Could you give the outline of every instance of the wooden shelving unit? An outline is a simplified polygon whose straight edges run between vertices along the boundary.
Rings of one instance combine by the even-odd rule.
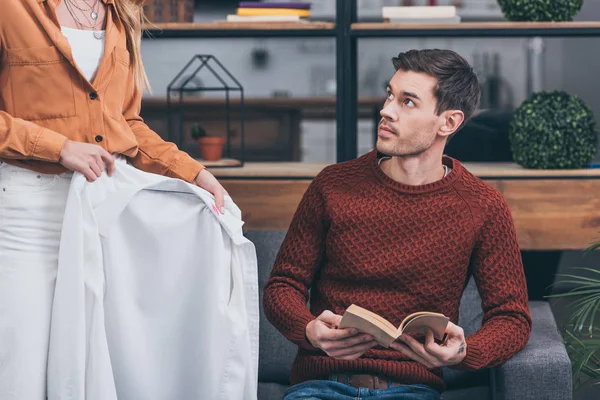
[[[357,23],[357,0],[336,0],[336,22],[304,21],[300,23],[228,23],[221,21],[209,23],[162,23],[144,26],[147,30],[144,37],[163,38],[243,38],[268,37],[272,38],[315,37],[334,38],[336,42],[336,64],[337,94],[336,99],[337,161],[344,161],[356,158],[358,145],[357,134],[360,102],[356,88],[358,80],[357,41],[363,38],[407,37],[469,37],[473,38],[506,37],[600,37],[600,21],[548,23],[510,22],[465,22],[457,24],[430,24],[424,25],[394,24],[379,22]]]
[[[357,93],[358,65],[357,41],[364,38],[407,37],[469,37],[473,38],[496,37],[600,37],[600,22],[535,23],[483,22],[465,22],[458,24],[409,25],[381,23],[357,23],[357,0],[336,0],[336,22],[308,22],[300,24],[234,24],[218,22],[206,24],[158,24],[144,27],[148,29],[146,37],[173,38],[332,37],[336,42],[336,63],[337,93],[335,98],[284,98],[246,99],[245,104],[250,107],[285,108],[321,107],[335,113],[337,125],[337,162],[357,158],[357,141],[358,119],[366,107],[374,111],[383,99],[359,98]],[[521,248],[525,250],[549,250],[586,249],[600,230],[600,169],[570,170],[527,170],[511,163],[465,163],[467,169],[503,194],[507,201],[514,219]],[[243,217],[249,229],[286,229],[303,194],[314,178],[327,164],[285,163],[258,163],[246,162],[242,168],[215,168],[211,170],[223,184],[243,212]],[[220,101],[213,99],[184,99],[184,107],[218,107]],[[144,105],[160,107],[165,103],[164,99],[144,99]]]

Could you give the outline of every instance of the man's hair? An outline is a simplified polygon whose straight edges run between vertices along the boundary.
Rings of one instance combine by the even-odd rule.
[[[457,109],[464,113],[464,120],[459,129],[463,127],[472,116],[479,104],[481,89],[478,79],[473,69],[465,59],[451,50],[429,49],[425,50],[412,50],[401,53],[392,59],[393,64],[396,70],[419,72],[425,73],[437,79],[437,85],[433,92],[437,102],[436,114],[440,115],[444,111]]]

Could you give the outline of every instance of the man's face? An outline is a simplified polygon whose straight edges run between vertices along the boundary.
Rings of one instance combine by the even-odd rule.
[[[440,127],[444,125],[444,117],[436,115],[437,100],[434,96],[434,90],[437,85],[437,79],[425,73],[398,70],[389,82],[385,104],[380,113],[382,117],[378,130],[377,150],[389,156],[406,157],[418,155],[428,150],[433,144],[436,139]]]

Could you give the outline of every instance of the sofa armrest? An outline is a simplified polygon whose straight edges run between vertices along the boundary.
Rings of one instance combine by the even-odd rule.
[[[517,400],[539,399],[572,400],[572,376],[571,363],[548,302],[532,301],[530,307],[533,322],[531,335],[528,343],[525,348],[502,365],[492,370],[493,399],[498,400]]]

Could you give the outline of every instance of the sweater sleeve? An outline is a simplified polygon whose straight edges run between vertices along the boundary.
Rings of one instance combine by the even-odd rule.
[[[467,347],[467,355],[461,363],[454,366],[455,369],[474,370],[500,365],[524,348],[528,341],[532,323],[528,305],[527,287],[513,219],[505,201],[500,194],[489,209],[473,255],[473,274],[481,297],[484,314],[481,329],[466,339]]]
[[[316,272],[323,262],[325,255],[325,241],[327,226],[325,222],[325,211],[324,200],[320,184],[320,178],[318,175],[310,185],[300,202],[278,254],[269,279],[265,285],[263,303],[265,314],[274,327],[278,329],[287,339],[299,346],[308,350],[315,350],[305,335],[306,325],[316,318],[311,313],[307,305],[309,298],[309,290]]]

